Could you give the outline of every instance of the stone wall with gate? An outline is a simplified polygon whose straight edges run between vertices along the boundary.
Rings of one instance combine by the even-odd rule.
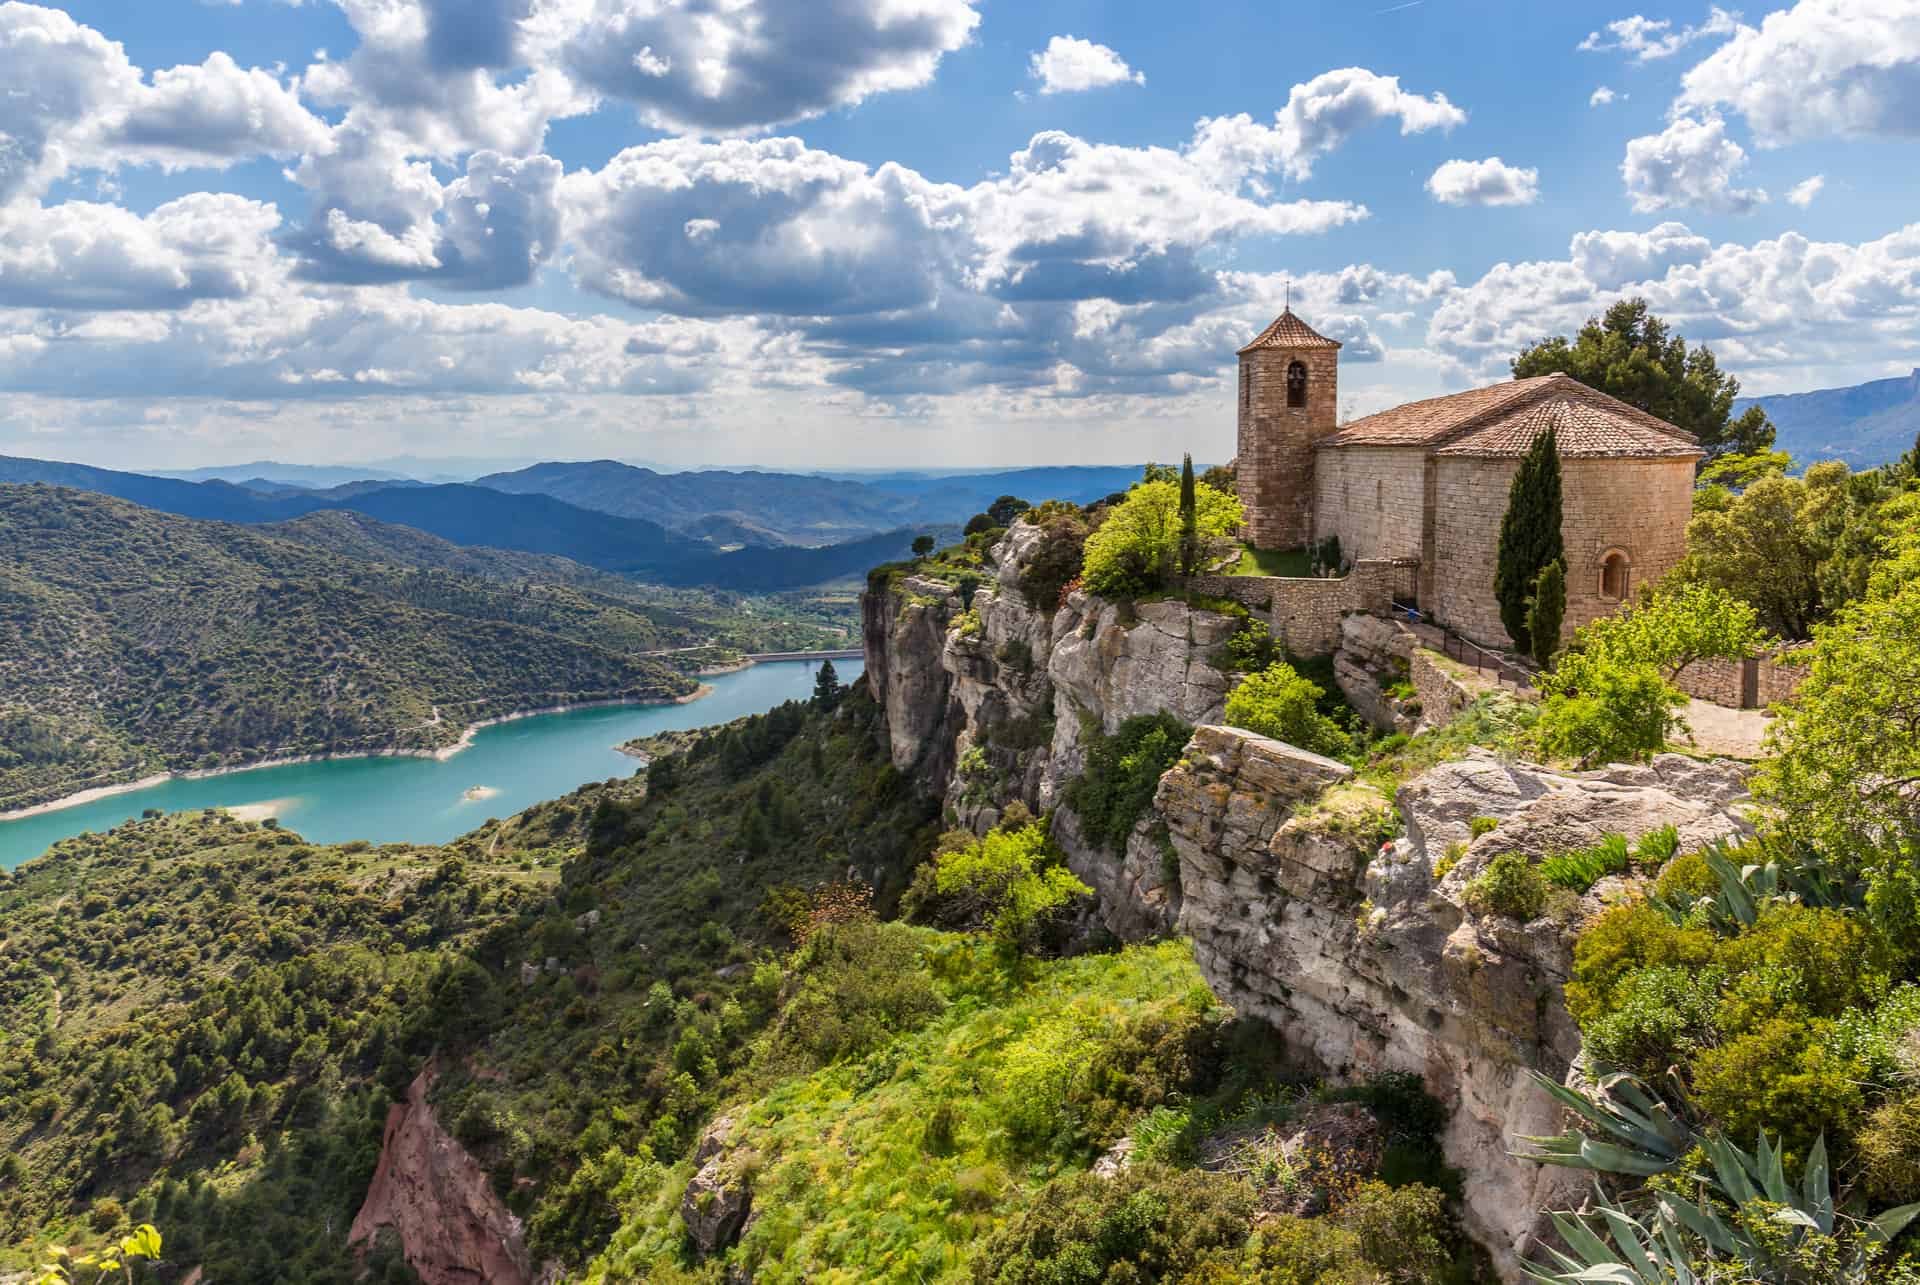
[[[1678,688],[1694,698],[1735,709],[1764,708],[1792,697],[1807,675],[1807,667],[1792,661],[1809,644],[1795,644],[1766,655],[1739,660],[1715,659],[1692,662],[1674,681]]]

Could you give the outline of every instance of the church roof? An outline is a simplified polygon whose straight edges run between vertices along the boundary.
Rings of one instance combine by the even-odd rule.
[[[1548,426],[1555,428],[1562,457],[1697,457],[1704,454],[1692,434],[1561,373],[1509,382],[1412,403],[1354,421],[1318,443],[1321,447],[1376,446],[1425,447],[1436,455],[1497,457],[1522,455]]]
[[[1238,352],[1241,354],[1264,348],[1341,348],[1341,343],[1318,334],[1291,312],[1290,306],[1255,339]]]

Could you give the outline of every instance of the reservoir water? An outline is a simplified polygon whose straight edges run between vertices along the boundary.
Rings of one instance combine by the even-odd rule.
[[[341,759],[256,769],[199,779],[180,779],[67,808],[0,823],[0,870],[42,854],[53,842],[85,832],[106,830],[151,808],[167,811],[269,805],[282,824],[318,844],[350,841],[437,843],[448,841],[494,817],[502,818],[590,782],[634,773],[639,763],[613,747],[636,737],[727,722],[811,694],[819,663],[784,660],[706,679],[713,692],[685,705],[599,707],[517,719],[480,729],[467,748],[445,760],[403,757]],[[833,662],[843,683],[862,673],[862,661],[852,658]],[[469,790],[498,792],[483,798],[467,799]]]

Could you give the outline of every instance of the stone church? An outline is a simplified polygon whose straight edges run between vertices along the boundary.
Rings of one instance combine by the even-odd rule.
[[[1567,632],[1613,611],[1641,585],[1657,579],[1682,559],[1696,464],[1704,454],[1693,435],[1564,375],[1516,380],[1404,405],[1340,425],[1337,409],[1339,343],[1315,332],[1288,309],[1238,354],[1238,492],[1246,513],[1246,538],[1259,548],[1294,549],[1337,536],[1343,560],[1401,560],[1422,614],[1483,645],[1509,647],[1493,590],[1498,538],[1512,478],[1535,438],[1550,426],[1556,428],[1564,491],[1563,533],[1568,563]]]

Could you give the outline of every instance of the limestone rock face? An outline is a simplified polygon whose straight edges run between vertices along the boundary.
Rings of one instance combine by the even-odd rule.
[[[1397,700],[1386,690],[1397,681],[1408,679],[1416,640],[1412,634],[1394,622],[1363,614],[1352,614],[1341,619],[1341,646],[1334,656],[1335,679],[1342,693],[1367,722],[1380,731],[1412,733],[1421,719],[1417,703]]]
[[[1469,913],[1461,902],[1466,879],[1497,851],[1586,845],[1608,830],[1637,835],[1671,822],[1689,847],[1745,832],[1743,768],[1660,759],[1650,767],[1571,776],[1499,761],[1484,753],[1436,768],[1398,792],[1407,836],[1385,845],[1365,820],[1382,801],[1341,780],[1344,768],[1230,728],[1198,728],[1183,763],[1164,776],[1155,802],[1180,861],[1179,929],[1192,937],[1198,962],[1217,995],[1273,1026],[1303,1069],[1346,1079],[1391,1070],[1413,1071],[1454,1111],[1442,1142],[1448,1161],[1466,1174],[1468,1226],[1510,1280],[1541,1229],[1537,1210],[1580,1199],[1578,1175],[1516,1161],[1507,1154],[1516,1135],[1559,1132],[1559,1111],[1527,1078],[1529,1068],[1563,1078],[1579,1054],[1579,1035],[1560,998],[1571,964],[1573,925],[1545,918],[1528,923]],[[1501,819],[1436,887],[1433,860],[1470,836],[1468,821],[1479,815]],[[1304,808],[1317,781],[1338,784]],[[1591,895],[1573,922],[1599,908]]]
[[[1753,826],[1737,806],[1746,796],[1750,768],[1733,760],[1700,761],[1677,755],[1660,755],[1648,766],[1619,765],[1596,773],[1560,773],[1530,765],[1502,762],[1489,752],[1475,749],[1461,759],[1436,768],[1402,790],[1399,800],[1411,841],[1436,857],[1455,844],[1471,842],[1445,882],[1455,893],[1500,852],[1519,851],[1538,856],[1592,846],[1610,833],[1622,833],[1631,841],[1669,824],[1676,829],[1682,850],[1696,850],[1715,841],[1753,834]],[[1477,816],[1496,819],[1495,828],[1473,841],[1468,823]]]
[[[696,1148],[695,1162],[699,1167],[682,1196],[680,1213],[698,1260],[702,1261],[729,1248],[738,1239],[747,1222],[751,1208],[751,1187],[741,1175],[733,1153],[733,1138],[738,1122],[735,1116],[728,1114],[716,1118],[703,1134]]]
[[[936,792],[944,788],[954,761],[954,716],[949,688],[949,676],[941,662],[951,618],[961,610],[955,585],[914,576],[888,592],[863,596],[863,641],[870,691],[888,710],[889,753],[894,766]]]
[[[395,1231],[405,1258],[426,1285],[534,1285],[537,1279],[524,1242],[522,1225],[495,1194],[481,1165],[439,1124],[426,1097],[434,1075],[431,1063],[410,1084],[406,1101],[390,1107],[377,1169],[349,1234],[349,1246],[365,1247],[385,1228]]]
[[[1213,660],[1237,627],[1235,618],[1172,601],[1142,603],[1132,609],[1133,620],[1127,621],[1122,607],[1076,591],[1053,619],[1049,675],[1054,687],[1055,724],[1050,767],[1042,789],[1042,802],[1050,806],[1059,788],[1084,770],[1081,715],[1088,715],[1109,735],[1130,717],[1165,712],[1191,724],[1219,721],[1232,680]]]

